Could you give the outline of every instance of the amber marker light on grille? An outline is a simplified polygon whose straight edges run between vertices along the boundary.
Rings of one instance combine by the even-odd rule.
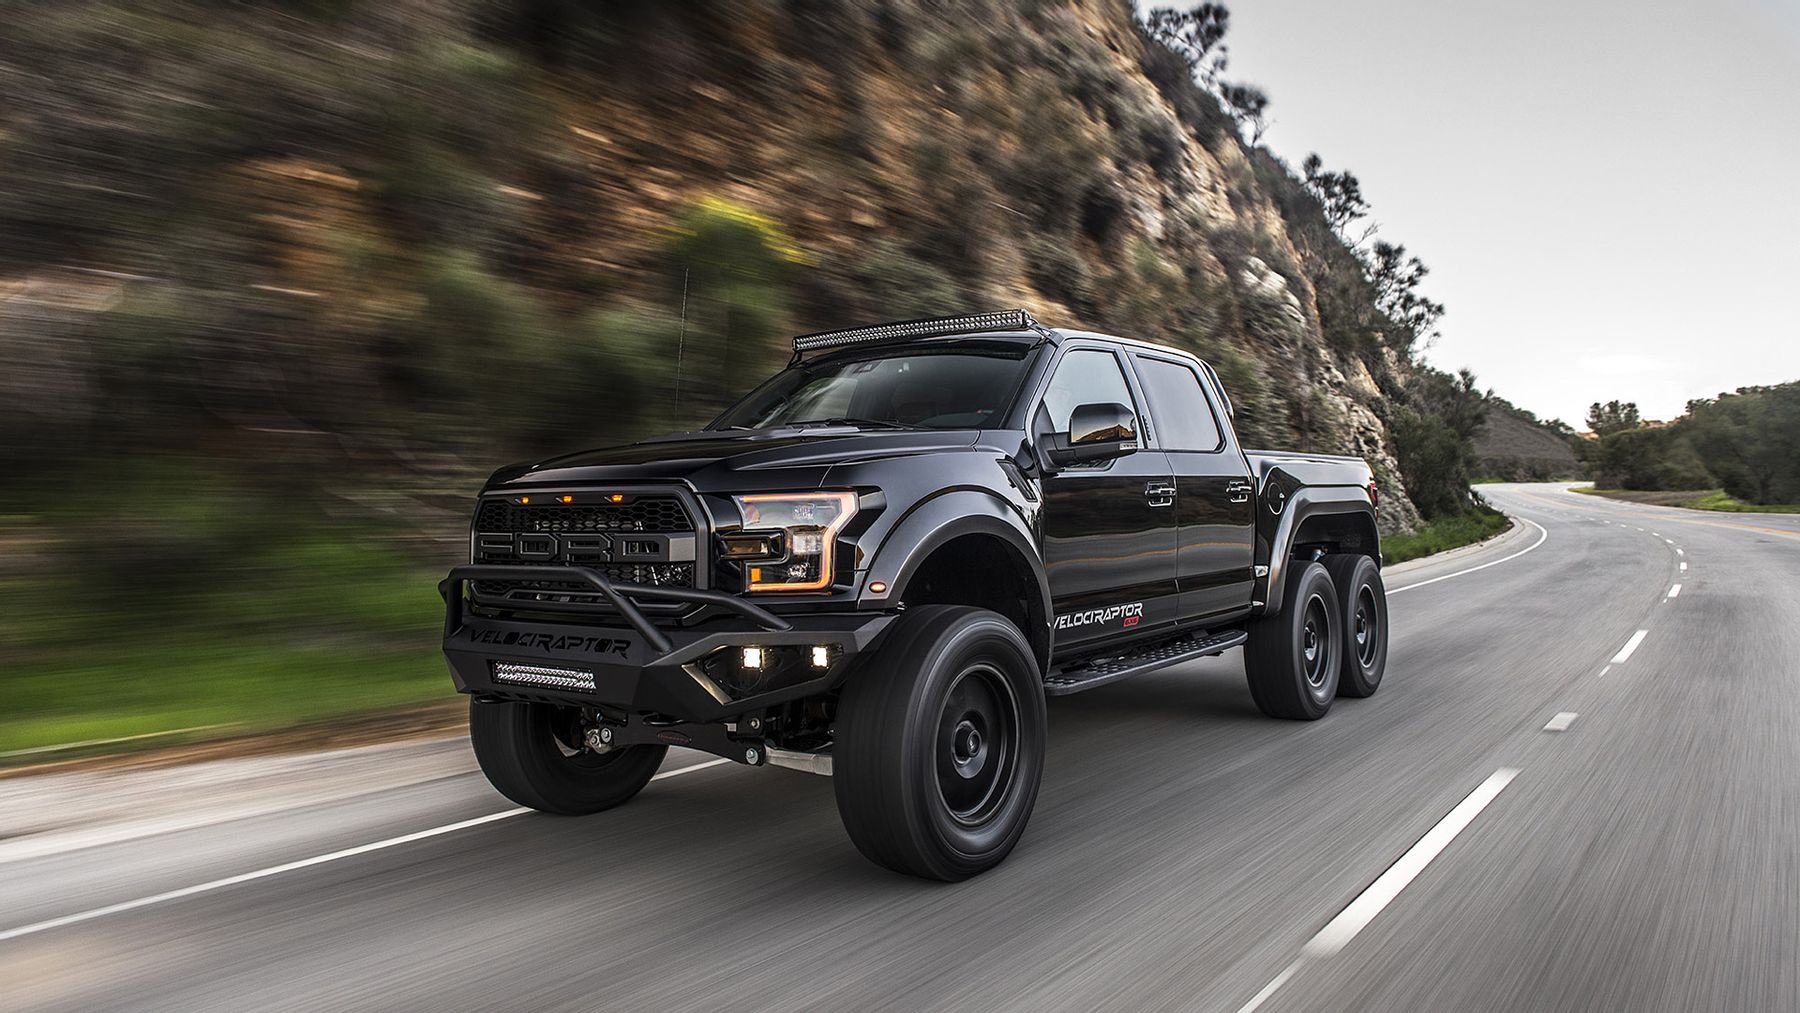
[[[617,503],[623,502],[625,498],[623,494],[619,494],[615,493],[610,495],[608,498],[610,502]]]
[[[573,503],[574,498],[572,495],[564,495],[560,497],[560,501],[565,504]]]
[[[530,503],[530,496],[521,496],[518,501],[521,505],[525,505]]]

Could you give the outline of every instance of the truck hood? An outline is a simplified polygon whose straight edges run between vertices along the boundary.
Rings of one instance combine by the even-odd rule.
[[[682,480],[701,492],[727,492],[781,484],[793,489],[820,485],[832,465],[968,448],[977,440],[978,431],[893,431],[834,426],[811,429],[788,428],[724,433],[716,431],[674,434],[624,446],[583,451],[536,462],[503,467],[487,482],[490,488],[639,481]]]

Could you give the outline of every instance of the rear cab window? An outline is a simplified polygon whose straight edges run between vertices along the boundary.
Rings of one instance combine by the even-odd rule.
[[[1187,363],[1143,355],[1134,355],[1133,359],[1148,401],[1148,413],[1153,430],[1163,450],[1213,452],[1223,447],[1222,430],[1196,370]]]

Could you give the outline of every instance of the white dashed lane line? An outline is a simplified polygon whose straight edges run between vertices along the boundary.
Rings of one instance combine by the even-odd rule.
[[[1665,597],[1671,599],[1678,596],[1682,589],[1682,583],[1674,583],[1670,588]]]
[[[1559,712],[1544,726],[1543,731],[1550,732],[1562,732],[1567,730],[1578,716],[1577,712]]]
[[[1612,665],[1625,664],[1643,641],[1648,633],[1648,629],[1640,629],[1633,634],[1619,651],[1611,660]]]

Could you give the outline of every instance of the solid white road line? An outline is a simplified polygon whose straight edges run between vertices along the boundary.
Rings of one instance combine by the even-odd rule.
[[[1675,598],[1680,594],[1682,587],[1682,583],[1674,583],[1667,593],[1666,598]]]
[[[1648,630],[1641,630],[1635,632],[1611,660],[1611,664],[1616,665],[1626,663],[1647,635]]]
[[[1366,926],[1519,774],[1518,768],[1501,768],[1493,773],[1455,807],[1303,947],[1303,956],[1325,958],[1341,950],[1362,928]]]
[[[1535,522],[1524,518],[1516,518],[1537,529],[1539,533],[1538,539],[1524,549],[1502,558],[1462,570],[1421,581],[1398,588],[1389,588],[1386,593],[1390,595],[1406,591],[1477,571],[1515,559],[1532,551],[1544,543],[1548,536],[1547,530]]]
[[[1543,731],[1550,732],[1562,732],[1568,729],[1578,716],[1577,712],[1559,712],[1544,726]]]
[[[1253,1013],[1288,980],[1299,970],[1304,958],[1300,958],[1291,963],[1239,1009],[1237,1013]]]
[[[153,895],[22,926],[0,932],[0,942],[217,890],[282,874],[436,837],[522,815],[534,810],[519,807],[408,834]],[[656,774],[653,781],[711,767],[733,761],[721,758]]]

